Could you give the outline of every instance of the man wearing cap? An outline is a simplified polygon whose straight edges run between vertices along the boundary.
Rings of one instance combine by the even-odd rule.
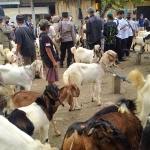
[[[67,67],[69,67],[71,63],[73,55],[71,52],[71,48],[76,44],[76,38],[74,29],[74,25],[72,21],[71,23],[69,20],[68,12],[63,12],[62,14],[63,20],[59,22],[59,31],[62,38],[61,44],[61,48],[60,63],[60,68],[63,68],[63,61],[65,60],[66,50],[67,48],[68,52],[67,63]]]
[[[0,7],[0,43],[3,44],[3,48],[6,49],[4,48],[9,48],[10,44],[9,46],[9,39],[8,38],[9,34],[13,32],[14,30],[15,29],[8,30],[6,27],[6,25],[4,21],[3,20],[5,19],[5,15],[2,7]]]
[[[126,19],[128,23],[129,28],[128,31],[128,35],[126,48],[129,50],[130,50],[132,43],[133,37],[135,36],[136,32],[135,22],[131,19],[131,13],[127,13],[127,15]],[[125,53],[126,57],[130,57],[129,52],[127,52]]]
[[[24,63],[24,65],[30,65],[36,58],[36,54],[34,41],[36,40],[34,35],[31,29],[24,24],[24,17],[21,15],[17,15],[16,18],[17,23],[18,27],[15,33],[15,42],[17,45],[16,51],[15,54],[17,55],[19,51],[22,56]]]
[[[86,26],[86,30],[85,28],[84,33],[88,34],[87,35],[87,38],[90,50],[91,49],[95,48],[94,47],[94,45],[98,44],[101,45],[100,39],[101,41],[101,36],[102,24],[100,18],[98,18],[98,17],[94,15],[94,9],[93,7],[89,7],[86,11],[87,11],[89,19],[87,21]]]
[[[52,39],[48,36],[50,25],[51,25],[49,21],[45,19],[42,19],[39,23],[40,29],[42,32],[40,34],[39,39],[40,45],[40,49],[41,57],[43,61],[46,66],[46,79],[48,82],[48,84],[52,84],[57,81],[59,81],[57,65],[57,58],[58,54],[56,50],[54,49],[54,45]]]
[[[107,23],[105,23],[104,27],[104,31],[103,33],[105,37],[105,39],[104,52],[108,51],[109,50],[114,50],[115,52],[116,40],[116,36],[118,33],[118,31],[117,26],[115,22],[113,22],[113,18],[112,14],[107,14]]]

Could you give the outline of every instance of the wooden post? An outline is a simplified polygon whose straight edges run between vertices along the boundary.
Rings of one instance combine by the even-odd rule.
[[[121,81],[119,77],[114,74],[113,73],[112,80],[112,84],[113,94],[120,94],[120,93],[121,89],[120,91],[121,87]]]
[[[136,53],[136,65],[142,64],[141,63],[141,53]]]

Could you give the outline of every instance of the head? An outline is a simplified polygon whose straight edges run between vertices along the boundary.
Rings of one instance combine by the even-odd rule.
[[[107,14],[107,20],[108,22],[113,20],[114,19],[112,14]]]
[[[5,16],[5,21],[7,25],[9,23],[10,17],[9,16]]]
[[[49,14],[45,14],[44,17],[44,19],[49,20],[47,21],[51,22],[51,15]]]
[[[16,17],[16,21],[18,25],[23,24],[24,24],[24,16],[22,15],[17,15]]]
[[[54,23],[58,23],[60,20],[60,16],[56,15],[58,16],[54,16],[52,19],[53,24]]]
[[[88,15],[88,17],[92,17],[90,16],[94,15],[94,8],[93,7],[89,7],[86,11]]]
[[[72,23],[73,19],[72,15],[68,14],[69,20],[70,21],[71,21]]]
[[[72,94],[73,97],[79,97],[80,93],[80,90],[76,84],[70,84],[67,86],[68,90],[67,88],[67,93]]]
[[[94,46],[94,54],[93,58],[94,58],[96,54],[96,58],[97,57],[101,58],[102,56],[102,50],[100,45],[98,44]]]
[[[121,10],[117,12],[117,17],[118,19],[122,19],[124,16],[124,11]]]
[[[43,64],[41,60],[37,60],[33,61],[35,62],[35,75],[40,75],[38,76],[43,77]]]
[[[127,20],[129,20],[131,19],[131,13],[127,13],[127,18],[126,16]]]
[[[69,16],[68,12],[62,12],[62,18],[64,19],[68,19],[69,21]]]
[[[40,30],[43,31],[48,34],[49,33],[49,29],[51,25],[49,21],[45,19],[43,19],[39,22]]]
[[[143,14],[142,15],[141,13],[140,18],[143,18]]]
[[[5,19],[5,14],[3,9],[0,5],[0,21],[2,22],[3,19]]]

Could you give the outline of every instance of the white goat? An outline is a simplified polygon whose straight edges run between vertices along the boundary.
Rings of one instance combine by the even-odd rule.
[[[85,48],[81,47],[80,47],[76,49],[76,47],[72,47],[71,50],[74,55],[74,58],[76,62],[89,63],[94,63],[99,61],[101,56],[102,56],[102,53],[100,45],[95,45],[93,50],[89,50]]]
[[[104,76],[109,67],[114,64],[118,57],[116,53],[114,51],[110,50],[106,52],[105,52],[100,61],[101,62],[89,64],[79,63],[75,63],[70,66],[64,73],[63,76],[63,80],[66,85],[71,83],[75,83],[80,89],[81,85],[81,84],[88,83],[92,83],[92,93],[91,98],[92,96],[92,101],[98,100],[97,101],[97,105],[101,105],[101,99],[100,95],[101,91],[101,83]],[[76,99],[75,103],[74,108],[80,109],[80,107]]]
[[[31,89],[32,82],[34,78],[36,73],[41,73],[42,79],[43,77],[43,65],[41,61],[40,60],[36,60],[30,65],[19,67],[12,67],[12,65],[8,64],[10,65],[0,65],[0,69],[1,75],[3,79],[5,84],[12,85],[20,85],[24,87],[26,91]]]
[[[149,117],[150,111],[150,99],[149,101],[150,93],[150,75],[148,75],[146,81],[143,76],[139,70],[135,69],[136,70],[131,71],[128,76],[128,78],[135,87],[136,87],[137,91],[137,97],[136,101],[137,105],[137,116],[141,121],[144,128],[146,125],[148,115]]]
[[[5,118],[2,116],[0,116],[0,149],[3,150],[58,150],[58,148],[50,148],[52,147],[48,144],[43,145],[40,141],[36,140],[35,140],[25,133],[19,129],[11,123]]]

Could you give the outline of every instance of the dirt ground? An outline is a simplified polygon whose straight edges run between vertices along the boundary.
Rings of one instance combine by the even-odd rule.
[[[136,91],[134,87],[130,84],[125,82],[122,83],[121,90],[121,94],[113,94],[112,91],[112,75],[110,74],[106,74],[103,81],[102,85],[102,89],[101,100],[102,104],[101,106],[97,106],[96,102],[91,102],[90,95],[90,84],[86,84],[81,87],[81,93],[79,98],[78,101],[81,106],[81,110],[77,110],[70,112],[68,111],[69,107],[69,106],[65,101],[65,107],[60,106],[57,111],[54,117],[57,123],[57,126],[60,132],[61,132],[61,136],[55,136],[54,132],[53,131],[52,125],[50,123],[49,136],[50,144],[57,147],[61,148],[61,147],[65,133],[67,129],[72,123],[80,121],[84,121],[90,118],[91,116],[104,107],[105,107],[107,102],[114,102],[123,95],[126,91],[127,89],[127,92],[124,97],[130,99],[135,99],[136,97]],[[116,66],[114,69],[116,72],[122,75],[127,76],[128,73],[132,70],[136,68],[137,68],[141,71],[145,78],[150,72],[150,60],[147,60],[143,58],[146,56],[150,56],[150,54],[143,54],[142,57],[142,61],[141,65],[135,65],[135,63],[136,55],[132,53],[130,58],[127,58],[127,61],[123,62],[122,62],[118,65],[118,69]],[[35,79],[32,86],[32,90],[38,92],[42,93],[44,90],[47,83],[45,80],[41,79]],[[64,66],[65,68],[59,68],[60,81],[57,83],[61,86],[60,87],[64,86],[63,79],[62,81],[62,76],[67,67]],[[34,137],[38,137],[37,133]]]

